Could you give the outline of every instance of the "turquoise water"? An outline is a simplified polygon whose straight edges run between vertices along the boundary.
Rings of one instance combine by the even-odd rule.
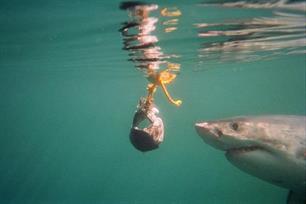
[[[177,6],[182,12],[176,32],[164,33],[160,28],[154,32],[164,53],[178,55],[172,61],[181,64],[181,70],[174,83],[169,86],[169,91],[174,97],[184,100],[181,108],[169,104],[159,89],[155,100],[165,124],[165,139],[158,150],[144,153],[135,150],[128,140],[133,115],[139,98],[145,95],[147,81],[142,72],[135,68],[135,63],[128,61],[128,51],[123,50],[122,36],[118,30],[123,22],[128,19],[127,12],[118,9],[120,1],[92,1],[88,2],[76,1],[1,1],[0,16],[0,203],[136,203],[219,203],[285,203],[287,190],[272,185],[242,172],[228,162],[223,153],[205,144],[196,133],[193,126],[196,121],[240,115],[269,114],[292,114],[305,115],[305,55],[296,44],[279,48],[272,47],[268,49],[255,47],[227,51],[210,43],[227,41],[224,36],[204,38],[197,36],[202,30],[194,25],[201,23],[221,23],[239,19],[247,22],[251,19],[263,17],[272,18],[274,9],[227,8],[216,6],[203,6],[197,1],[154,1],[160,8]],[[210,46],[218,49],[214,51],[204,50]],[[297,37],[289,36],[285,41]],[[224,30],[222,26],[213,29]],[[295,14],[300,12],[289,10]]]

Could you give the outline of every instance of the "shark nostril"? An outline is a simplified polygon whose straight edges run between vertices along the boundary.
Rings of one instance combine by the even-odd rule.
[[[222,132],[222,131],[217,128],[212,129],[212,132],[211,133],[217,137],[221,137],[223,133]]]

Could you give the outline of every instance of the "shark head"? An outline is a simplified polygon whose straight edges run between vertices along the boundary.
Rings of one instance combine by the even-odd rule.
[[[225,151],[226,158],[234,165],[240,169],[252,175],[276,185],[287,188],[294,192],[304,196],[306,180],[306,147],[305,124],[305,117],[299,116],[256,116],[251,117],[238,117],[226,119],[196,123],[195,127],[198,133],[206,143],[220,150]]]

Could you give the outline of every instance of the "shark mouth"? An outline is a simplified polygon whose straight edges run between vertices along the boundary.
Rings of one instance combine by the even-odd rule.
[[[239,147],[231,148],[227,150],[226,151],[227,154],[240,154],[247,153],[258,150],[261,148],[257,146],[246,146],[244,147]]]

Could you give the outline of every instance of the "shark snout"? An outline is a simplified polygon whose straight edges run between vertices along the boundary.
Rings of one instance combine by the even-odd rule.
[[[203,122],[201,123],[197,123],[195,124],[195,128],[198,134],[200,135],[204,135],[209,134],[208,122],[207,124],[207,122]]]
[[[207,122],[203,122],[199,123],[196,123],[195,126],[197,133],[201,136],[208,135],[212,135],[218,138],[222,135],[222,133],[219,129],[215,127],[211,124]]]
[[[221,136],[223,135],[222,131],[217,128],[215,124],[208,122],[200,122],[202,123],[197,123],[195,124],[195,128],[198,134],[204,141],[205,142],[218,149],[223,150],[223,151],[227,149],[226,145],[222,140],[223,137]]]

